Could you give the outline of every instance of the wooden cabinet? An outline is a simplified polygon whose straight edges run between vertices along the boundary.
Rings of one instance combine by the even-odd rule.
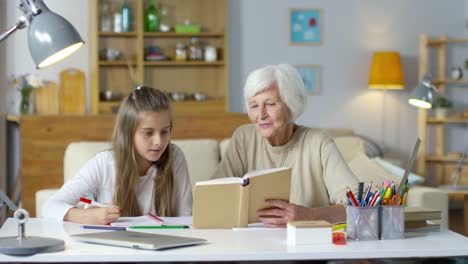
[[[99,32],[99,20],[101,7],[105,0],[90,1],[90,35],[89,42],[91,53],[91,112],[96,113],[110,113],[114,107],[119,105],[119,101],[107,101],[99,96],[105,91],[110,90],[125,95],[131,90],[135,82],[159,88],[169,93],[174,92],[184,93],[186,99],[174,104],[175,112],[225,112],[228,108],[228,13],[227,0],[159,0],[155,3],[167,6],[174,25],[181,25],[188,19],[192,24],[201,25],[201,33],[175,33],[173,28],[168,32],[144,32],[144,11],[150,1],[142,0],[129,0],[133,18],[133,31],[124,33],[106,32]],[[198,38],[201,42],[201,46],[210,45],[217,47],[217,60],[212,62],[201,61],[175,61],[175,51],[177,43],[182,43],[188,46],[191,38]],[[162,61],[145,61],[145,48],[158,46],[169,59]],[[111,61],[100,58],[100,52],[107,48],[112,48],[121,51],[122,55],[116,60]],[[208,97],[203,101],[196,101],[191,96],[195,93],[205,93]],[[110,3],[117,3],[117,7],[121,6],[123,2],[117,0]]]
[[[420,149],[417,170],[420,175],[428,175],[433,176],[432,185],[451,184],[451,175],[459,158],[447,155],[448,152],[453,151],[446,148],[446,140],[449,135],[445,133],[448,126],[462,126],[464,135],[459,135],[460,146],[459,151],[463,151],[467,132],[468,116],[462,114],[463,109],[456,109],[457,115],[453,114],[445,118],[434,118],[427,109],[418,109],[418,136],[422,139],[423,143]],[[433,84],[438,88],[441,93],[445,93],[447,89],[464,89],[468,88],[468,76],[460,80],[452,80],[447,75],[449,68],[447,65],[447,54],[455,48],[466,49],[466,43],[468,43],[468,39],[456,39],[443,36],[431,38],[425,34],[421,34],[420,38],[419,57],[419,79],[422,79],[425,73],[429,71],[433,77]],[[468,157],[464,162],[464,171],[460,178],[460,184],[468,185]],[[430,150],[427,149],[431,146]]]

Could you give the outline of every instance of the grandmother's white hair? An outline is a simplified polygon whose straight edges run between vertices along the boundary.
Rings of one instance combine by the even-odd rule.
[[[293,66],[286,64],[280,64],[276,65],[270,65],[251,72],[247,78],[244,88],[244,95],[245,105],[248,112],[248,99],[253,96],[269,87],[271,84],[276,82],[281,100],[285,103],[291,112],[292,116],[292,121],[296,120],[304,112],[306,103],[306,94],[303,81],[298,71]]]

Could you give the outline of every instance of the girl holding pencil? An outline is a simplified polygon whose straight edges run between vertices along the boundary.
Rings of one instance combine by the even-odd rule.
[[[112,149],[99,153],[82,167],[74,178],[65,183],[60,190],[47,201],[42,210],[44,216],[84,224],[107,224],[114,221],[121,216],[141,216],[149,213],[164,216],[186,216],[191,215],[192,203],[192,195],[186,160],[180,148],[170,143],[172,126],[172,114],[170,101],[165,93],[157,89],[145,86],[140,86],[129,94],[123,101],[117,114],[112,139]],[[85,209],[76,207],[81,197],[94,196],[98,206]]]

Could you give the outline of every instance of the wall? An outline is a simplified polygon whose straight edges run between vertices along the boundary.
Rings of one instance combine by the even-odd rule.
[[[347,127],[384,145],[390,156],[396,156],[405,159],[408,155],[417,135],[417,110],[407,104],[407,99],[418,79],[418,60],[419,34],[425,32],[432,36],[443,34],[454,37],[462,37],[466,31],[465,26],[465,0],[444,1],[434,0],[387,0],[383,1],[365,0],[354,1],[324,0],[313,1],[301,0],[292,1],[276,0],[242,0],[230,2],[231,28],[231,81],[230,85],[231,111],[244,111],[242,99],[242,87],[248,73],[254,69],[269,64],[285,63],[296,64],[320,64],[322,69],[320,95],[309,96],[307,109],[298,122],[305,125],[316,127]],[[373,52],[380,50],[394,50],[400,52],[404,63],[405,91],[387,91],[385,94],[381,91],[368,90],[367,85],[369,68]],[[321,8],[323,12],[323,41],[321,46],[292,46],[288,44],[288,8]],[[458,105],[468,101],[467,92],[455,100]]]
[[[6,103],[0,103],[0,191],[6,191],[6,144],[6,124],[5,120],[6,116]],[[6,10],[5,6],[7,1],[0,1],[0,30],[6,29]],[[0,98],[6,98],[6,85],[5,87],[6,79],[6,73],[4,70],[0,70]],[[5,59],[5,45],[2,43],[0,43],[0,63],[4,65]],[[1,224],[1,218],[0,220],[0,226]]]
[[[468,13],[468,0],[441,1],[437,0],[355,0],[351,1],[333,0],[319,0],[315,1],[301,0],[229,0],[230,28],[230,105],[232,111],[244,111],[242,96],[242,87],[248,73],[254,69],[267,64],[283,63],[300,64],[320,64],[322,68],[320,95],[310,96],[305,114],[297,121],[302,124],[317,127],[347,127],[384,145],[389,155],[406,158],[416,138],[417,116],[416,109],[405,103],[412,89],[417,84],[419,34],[425,32],[432,36],[443,34],[454,37],[466,36],[465,20]],[[406,90],[389,92],[367,90],[367,79],[372,53],[378,50],[394,50],[399,51],[404,61],[405,82]],[[288,46],[288,11],[289,7],[322,8],[324,21],[323,45],[315,47]],[[26,32],[19,31],[7,41],[6,74],[17,73],[35,72],[34,66],[27,50]],[[70,1],[46,0],[46,4],[53,10],[65,17],[76,27],[86,42],[88,38],[88,1]],[[69,67],[76,67],[85,71],[89,80],[89,68],[88,49],[86,45],[82,50],[52,67],[38,72],[47,79],[57,79],[60,71]],[[20,13],[16,9],[16,1],[6,1],[7,25],[13,24]],[[458,108],[468,101],[466,92],[459,89],[454,92]],[[451,63],[460,64],[466,56],[454,53]],[[467,129],[462,127],[453,132],[456,136]],[[454,135],[451,144],[456,144]]]

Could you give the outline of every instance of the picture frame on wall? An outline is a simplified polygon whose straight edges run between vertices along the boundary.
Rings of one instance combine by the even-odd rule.
[[[290,8],[289,11],[289,41],[290,45],[321,45],[322,41],[322,29],[323,25],[322,18],[322,9]]]
[[[293,66],[297,69],[303,80],[307,94],[311,95],[315,95],[320,93],[320,75],[321,69],[320,65],[295,65]]]

